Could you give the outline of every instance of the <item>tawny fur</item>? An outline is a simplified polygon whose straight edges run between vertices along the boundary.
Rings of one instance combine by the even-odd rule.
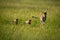
[[[44,23],[46,20],[46,12],[41,12],[40,15],[40,23],[43,24],[44,24]]]
[[[31,20],[28,20],[24,22],[27,24],[31,24]]]
[[[14,19],[13,21],[14,22],[12,23],[17,25],[18,23],[18,19]]]

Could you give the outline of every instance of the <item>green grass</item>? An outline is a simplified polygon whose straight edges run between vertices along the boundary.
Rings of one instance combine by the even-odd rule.
[[[0,0],[0,40],[60,40],[60,0]],[[35,16],[39,17],[40,12],[45,10],[46,10],[47,10],[47,19],[44,25],[42,26],[44,27],[40,26],[40,22],[38,17],[38,19],[36,19],[30,17]],[[14,25],[12,24],[12,20],[16,18],[20,19],[19,20],[19,21],[18,25]],[[30,19],[32,20],[32,24],[31,25],[25,24],[23,23],[27,20]]]

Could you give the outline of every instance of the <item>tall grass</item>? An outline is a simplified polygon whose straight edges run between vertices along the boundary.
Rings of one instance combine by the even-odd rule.
[[[58,0],[48,0],[50,1],[46,0],[0,0],[0,40],[60,40],[60,1]],[[42,26],[44,27],[40,26],[39,16],[41,15],[39,15],[41,11],[45,11],[43,10],[47,10],[47,19],[44,25]],[[20,19],[19,20],[19,21],[18,25],[16,25],[12,24],[12,21],[16,18]],[[31,25],[25,24],[23,23],[27,20],[29,19],[33,20],[32,21]],[[32,16],[35,16],[39,18],[36,19],[32,18]]]

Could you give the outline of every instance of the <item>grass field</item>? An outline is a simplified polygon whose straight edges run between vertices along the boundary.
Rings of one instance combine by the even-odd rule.
[[[0,40],[60,40],[60,0],[0,0]],[[39,16],[40,12],[45,10],[46,10],[47,10],[47,19],[44,25],[43,24],[43,29],[40,25],[39,17],[38,19],[36,19],[32,18],[32,16],[40,17]],[[14,25],[12,24],[12,20],[16,18],[20,19],[19,20],[19,21],[18,25]],[[25,24],[23,23],[27,20],[30,19],[32,20],[32,24],[31,25]]]

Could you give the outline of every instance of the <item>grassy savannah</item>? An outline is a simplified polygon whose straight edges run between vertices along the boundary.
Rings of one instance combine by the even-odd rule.
[[[60,40],[60,0],[0,0],[0,40]],[[43,10],[47,10],[47,19],[44,25],[43,24],[43,29],[40,25],[39,16],[41,15],[39,15],[41,11],[45,11]],[[16,25],[12,24],[12,20],[16,18],[20,19],[19,20],[19,21],[18,25]],[[32,24],[31,25],[25,24],[23,23],[27,20],[30,19],[32,20]],[[39,18],[36,19],[32,18],[32,16],[35,16]]]

